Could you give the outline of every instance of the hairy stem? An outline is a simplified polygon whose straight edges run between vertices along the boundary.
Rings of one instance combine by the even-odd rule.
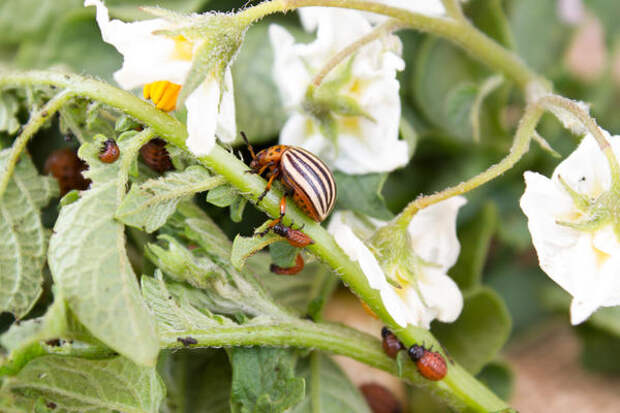
[[[530,142],[534,135],[536,126],[544,111],[543,108],[536,104],[531,104],[526,110],[521,120],[514,139],[513,144],[508,155],[499,162],[486,170],[470,179],[459,184],[432,195],[424,196],[418,198],[410,203],[394,220],[391,224],[400,228],[406,228],[412,218],[419,210],[454,196],[466,193],[486,183],[499,176],[514,166],[522,157],[528,151]]]
[[[133,117],[148,126],[159,136],[174,145],[186,150],[185,142],[187,133],[184,125],[172,116],[158,110],[152,105],[127,92],[100,81],[73,75],[45,72],[25,72],[0,75],[0,88],[18,85],[22,86],[44,84],[65,88],[76,95],[96,100],[113,107]],[[366,278],[358,264],[351,261],[325,229],[311,219],[291,202],[283,222],[289,225],[293,220],[297,226],[305,224],[304,231],[316,242],[308,248],[324,262],[331,266],[350,289],[364,300],[368,305],[401,340],[407,347],[415,343],[424,343],[440,349],[439,343],[428,330],[411,326],[403,329],[394,321],[385,307],[378,291],[370,287]],[[434,391],[441,391],[443,397],[459,410],[482,411],[496,411],[508,406],[457,364],[451,364],[446,377],[441,381],[426,384]],[[198,158],[202,163],[218,174],[222,176],[244,196],[254,203],[264,190],[266,184],[265,180],[255,175],[246,173],[249,169],[244,163],[222,147],[216,145],[209,155]],[[257,207],[273,217],[279,216],[279,203],[282,193],[272,189]],[[342,337],[343,341],[339,346],[350,345],[351,337]],[[281,345],[291,345],[290,339]],[[205,340],[209,337],[198,337]],[[264,333],[269,334],[269,329]]]
[[[67,101],[71,99],[74,95],[71,91],[64,91],[55,96],[44,105],[42,109],[35,113],[24,127],[21,133],[16,139],[11,149],[11,152],[3,171],[0,171],[0,199],[4,193],[20,156],[29,141],[48,119],[58,111]]]
[[[570,99],[557,95],[545,95],[538,100],[539,105],[551,110],[555,107],[569,112],[576,117],[593,136],[598,144],[600,149],[606,157],[610,168],[613,184],[616,188],[620,188],[620,166],[611,146],[609,142],[602,132],[600,128],[590,114],[574,101]]]

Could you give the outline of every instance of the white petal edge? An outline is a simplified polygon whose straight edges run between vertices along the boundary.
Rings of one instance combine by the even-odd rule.
[[[187,109],[187,126],[188,136],[186,143],[189,150],[196,156],[203,156],[209,154],[215,144],[215,135],[218,119],[218,109],[220,101],[220,89],[219,82],[211,78],[202,83],[186,100],[185,105]]]

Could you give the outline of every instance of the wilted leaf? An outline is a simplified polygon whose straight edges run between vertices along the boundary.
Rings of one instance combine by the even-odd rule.
[[[0,201],[0,265],[0,312],[11,311],[18,319],[27,314],[35,303],[41,293],[42,271],[46,258],[48,235],[41,224],[40,209],[48,203],[51,198],[58,195],[58,185],[53,178],[39,176],[36,169],[28,155],[22,155],[17,164],[5,192]],[[7,165],[10,149],[0,151],[0,171],[4,171]]]
[[[23,368],[18,375],[4,380],[2,390],[11,392],[19,396],[31,399],[43,398],[47,402],[51,402],[56,406],[55,411],[63,412],[74,411],[95,411],[99,412],[118,411],[137,413],[156,413],[166,392],[161,379],[153,368],[141,367],[122,357],[118,357],[106,360],[91,360],[51,355],[34,359]]]
[[[306,396],[303,401],[293,408],[289,413],[311,413],[315,412],[328,413],[370,413],[370,410],[364,398],[360,392],[344,373],[337,364],[328,357],[318,352],[314,352],[308,357],[299,361],[297,368],[297,375],[304,378],[306,382]]]
[[[233,371],[231,394],[231,406],[233,412],[247,413],[254,412],[270,412],[275,413],[282,412],[294,406],[303,399],[305,386],[304,379],[295,376],[295,367],[297,356],[290,350],[278,348],[258,347],[251,348],[235,348],[228,351]]]
[[[153,365],[159,350],[159,344],[154,321],[141,296],[136,278],[126,255],[124,227],[113,218],[125,186],[119,178],[119,166],[125,154],[126,141],[118,142],[121,149],[121,160],[110,164],[103,163],[97,159],[100,140],[83,145],[78,154],[89,163],[88,177],[93,181],[90,190],[83,192],[80,200],[62,207],[50,243],[49,258],[50,268],[55,282],[76,316],[94,336],[113,349],[140,364]]]
[[[143,229],[149,233],[159,229],[174,212],[179,201],[200,192],[208,190],[224,183],[225,179],[217,176],[213,176],[202,166],[194,165],[181,172],[171,172],[162,177],[155,179],[150,179],[140,185],[133,185],[130,191],[120,204],[116,212],[116,218],[127,225]]]

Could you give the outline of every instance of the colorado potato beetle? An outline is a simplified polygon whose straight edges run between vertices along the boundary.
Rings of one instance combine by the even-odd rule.
[[[91,181],[83,177],[82,172],[87,169],[87,164],[79,159],[75,151],[69,148],[62,148],[51,153],[46,160],[44,167],[44,172],[53,176],[58,181],[61,196],[74,189],[81,190],[87,189]]]
[[[276,220],[271,223],[267,229],[259,234],[261,237],[271,230],[278,235],[279,235],[287,240],[290,245],[294,247],[303,248],[309,245],[315,243],[313,239],[299,230],[292,229],[292,228],[284,225],[277,220]]]
[[[447,365],[443,356],[438,352],[434,352],[425,348],[424,346],[412,345],[408,351],[409,356],[415,363],[421,375],[427,379],[433,381],[437,381],[443,379],[447,373]]]
[[[101,148],[98,156],[101,161],[105,163],[111,163],[115,162],[118,158],[120,154],[119,148],[114,139],[109,138],[103,144]]]
[[[382,344],[384,351],[388,356],[392,358],[396,358],[397,354],[400,350],[404,349],[403,345],[398,339],[387,327],[383,327],[381,333],[383,339]]]
[[[155,171],[161,173],[165,172],[173,168],[172,162],[168,152],[165,147],[166,143],[164,140],[157,138],[151,140],[140,148],[140,154],[145,164]]]
[[[333,174],[323,161],[310,152],[298,147],[283,145],[276,145],[261,151],[255,154],[243,131],[241,134],[248,146],[252,159],[250,166],[252,172],[261,175],[267,171],[268,183],[264,191],[258,198],[259,203],[270,189],[274,180],[278,178],[287,190],[280,203],[280,215],[284,217],[286,206],[286,195],[292,195],[294,203],[315,221],[322,222],[333,209],[336,198],[336,186]]]

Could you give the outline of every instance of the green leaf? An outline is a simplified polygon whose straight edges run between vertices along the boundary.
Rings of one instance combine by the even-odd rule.
[[[22,155],[18,161],[7,187],[0,201],[0,232],[2,236],[0,242],[0,312],[10,311],[18,318],[25,316],[36,302],[42,291],[41,286],[43,279],[42,270],[46,260],[48,233],[42,226],[39,209],[46,205],[51,198],[58,195],[58,185],[53,178],[39,176],[36,169],[28,155]],[[0,151],[0,170],[4,171],[7,166],[10,149]]]
[[[210,190],[207,194],[206,201],[216,206],[221,207],[227,207],[232,205],[239,197],[238,192],[230,185],[222,185]]]
[[[279,97],[278,90],[273,80],[273,52],[268,37],[269,22],[262,22],[252,26],[247,32],[243,44],[232,68],[233,78],[235,86],[235,104],[237,124],[237,129],[245,132],[252,142],[263,142],[276,135],[284,123],[286,116]],[[286,26],[288,30],[293,30],[298,33],[304,32],[298,28]]]
[[[147,244],[147,256],[153,264],[177,281],[186,282],[198,288],[207,288],[208,278],[215,276],[221,271],[218,266],[206,257],[201,257],[195,254],[184,246],[174,238],[166,235],[162,235],[158,239],[166,243],[166,249],[157,244]]]
[[[270,254],[273,264],[284,268],[291,267],[295,264],[295,261],[300,249],[295,247],[291,245],[286,241],[280,241],[270,245],[269,250]]]
[[[430,37],[423,42],[415,59],[415,63],[411,86],[411,91],[419,107],[429,120],[438,127],[452,136],[465,140],[471,140],[471,129],[468,114],[475,97],[474,89],[480,74],[484,72],[481,66],[467,57],[465,53],[448,43],[434,37]]]
[[[205,300],[202,292],[179,284],[166,284],[161,277],[161,273],[156,273],[156,278],[142,276],[142,291],[147,302],[156,317],[160,333],[164,334],[168,333],[172,334],[195,330],[208,330],[219,325],[230,325],[234,323],[223,317],[213,315],[208,309],[201,305]]]
[[[94,336],[113,349],[139,364],[154,365],[159,349],[159,344],[154,321],[141,296],[136,278],[126,254],[124,227],[113,218],[124,190],[124,182],[119,177],[121,165],[131,142],[120,141],[121,160],[110,164],[101,163],[97,158],[102,136],[94,142],[83,144],[78,155],[89,163],[89,170],[85,173],[92,181],[91,188],[83,193],[78,201],[65,206],[61,210],[51,238],[48,257],[53,279],[75,314]]]
[[[224,183],[225,178],[217,176],[212,176],[204,167],[193,165],[181,172],[171,172],[162,177],[155,179],[150,179],[139,185],[133,185],[130,191],[120,204],[116,212],[116,218],[127,225],[133,226],[142,229],[150,233],[164,225],[169,216],[173,214],[179,201],[189,198],[196,193],[206,191]]]
[[[298,404],[304,398],[305,386],[304,378],[295,377],[295,367],[297,356],[290,350],[278,348],[256,347],[252,348],[235,348],[228,351],[233,371],[231,394],[231,407],[233,412],[247,413],[252,412],[282,412]]]
[[[588,322],[578,327],[578,333],[582,340],[583,345],[581,353],[581,360],[584,366],[588,369],[602,373],[617,375],[620,371],[620,361],[617,356],[620,351],[620,337],[611,333],[607,330],[598,327],[596,324]]]
[[[375,173],[363,175],[349,175],[336,171],[334,174],[338,190],[336,204],[338,209],[346,209],[361,213],[378,219],[387,220],[391,219],[393,216],[392,212],[386,207],[384,199],[381,192],[388,175],[387,173]]]
[[[459,240],[462,247],[457,263],[450,269],[449,273],[461,290],[467,290],[477,287],[481,283],[483,267],[486,261],[491,239],[496,230],[498,218],[497,208],[493,202],[487,202],[471,220],[459,230]]]
[[[10,135],[16,134],[20,127],[20,123],[17,117],[17,113],[19,109],[19,105],[17,99],[11,94],[4,92],[0,92],[0,132],[6,132]]]
[[[236,269],[241,270],[245,264],[245,262],[249,257],[271,244],[284,239],[281,236],[277,235],[272,232],[269,232],[263,236],[257,235],[246,237],[239,235],[236,236],[233,242],[230,258],[232,264]],[[268,224],[267,222],[255,230],[257,234],[264,230]]]
[[[560,66],[563,61],[564,50],[570,39],[568,26],[560,22],[557,11],[557,5],[553,2],[534,0],[520,0],[512,5],[510,16],[510,23],[516,44],[516,52],[534,70],[543,73],[548,73],[556,66]]]
[[[311,413],[315,412],[328,413],[371,413],[362,394],[335,362],[327,356],[315,351],[308,357],[299,362],[297,368],[297,375],[304,378],[306,382],[306,396],[301,403],[291,409],[289,413]]]
[[[243,220],[243,213],[247,204],[248,200],[244,197],[238,196],[230,207],[230,218],[232,222],[239,223]]]
[[[509,49],[513,48],[514,41],[507,18],[503,10],[502,0],[471,0],[464,5],[468,15],[473,21],[475,26],[502,45]]]
[[[107,360],[90,360],[50,355],[33,360],[24,367],[17,376],[6,378],[3,383],[2,390],[9,391],[17,396],[33,399],[42,398],[47,402],[53,402],[56,406],[56,411],[95,411],[99,412],[118,411],[137,413],[157,413],[166,391],[159,376],[153,368],[141,367],[122,357],[118,357]]]
[[[77,7],[81,7],[83,2],[79,0],[5,0],[0,3],[0,32],[4,34],[0,38],[0,44],[17,44],[24,40],[40,36],[47,32],[51,24],[68,10]]]
[[[91,8],[78,7],[57,16],[52,25],[46,25],[46,38],[23,42],[16,60],[18,65],[22,68],[37,68],[41,69],[59,65],[67,67],[78,73],[88,73],[112,81],[112,73],[121,66],[122,60],[120,55],[113,46],[103,42],[99,28],[93,17],[95,11]]]
[[[496,360],[489,363],[478,373],[477,378],[485,384],[496,394],[501,398],[506,401],[510,399],[513,391],[515,378],[514,379],[514,374],[508,363]]]
[[[481,287],[466,294],[462,313],[454,323],[448,324],[433,323],[432,331],[453,358],[469,371],[477,374],[489,361],[493,359],[508,339],[511,327],[511,319],[505,304],[498,294],[486,287]]]
[[[195,349],[190,352],[186,351],[165,352],[158,365],[159,371],[166,385],[167,391],[167,397],[163,407],[162,413],[195,413],[199,412],[218,413],[230,413],[230,392],[232,372],[225,351],[208,349]]]
[[[185,236],[202,247],[205,252],[211,256],[211,258],[219,262],[230,262],[232,243],[215,223],[205,215],[205,218],[189,218],[185,220],[184,225]]]

